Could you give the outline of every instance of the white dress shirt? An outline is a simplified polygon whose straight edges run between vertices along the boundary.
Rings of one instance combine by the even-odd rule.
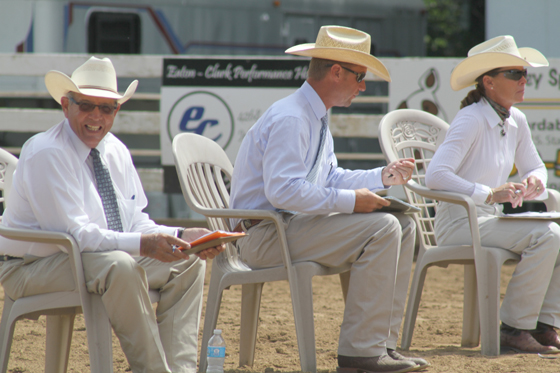
[[[306,82],[296,92],[272,105],[248,132],[242,143],[236,160],[232,179],[231,196],[231,207],[243,209],[287,210],[311,214],[327,214],[333,212],[352,213],[355,205],[355,189],[367,188],[373,191],[385,188],[382,182],[381,174],[382,168],[352,171],[339,168],[334,154],[332,134],[327,130],[324,152],[320,160],[322,164],[316,185],[305,180],[316,158],[320,138],[321,118],[327,114],[326,106],[311,86]]]
[[[141,233],[161,233],[175,234],[175,228],[156,225],[142,210],[147,206],[147,200],[129,152],[125,145],[109,132],[97,147],[102,160],[109,170],[113,183],[119,207],[124,232],[116,232],[108,229],[102,202],[97,191],[92,161],[89,155],[91,149],[82,142],[72,130],[67,119],[47,131],[34,136],[24,144],[13,180],[12,190],[7,201],[7,208],[3,215],[2,224],[16,228],[66,232],[75,238],[81,251],[123,250],[133,255],[139,255]],[[26,254],[38,256],[46,256],[61,252],[62,248],[51,244],[25,243],[0,238],[0,254],[19,256]]]
[[[501,121],[497,113],[484,98],[477,103],[472,104],[460,110],[450,126],[444,141],[439,147],[427,169],[426,178],[426,185],[432,189],[454,191],[471,196],[476,204],[481,205],[486,201],[491,188],[495,188],[506,183],[515,163],[522,181],[534,174],[546,186],[547,178],[546,169],[532,141],[526,117],[518,108],[511,107],[510,116],[504,123],[505,137],[501,133],[502,129],[499,125]],[[547,195],[546,191],[537,199],[545,199]]]

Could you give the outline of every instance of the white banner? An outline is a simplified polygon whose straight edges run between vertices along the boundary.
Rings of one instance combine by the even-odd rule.
[[[199,134],[216,141],[226,152],[233,164],[242,141],[249,129],[274,102],[289,95],[302,85],[307,77],[308,60],[289,58],[257,59],[199,59],[184,59],[165,59],[160,109],[161,117],[161,133],[160,138],[162,153],[162,165],[174,165],[171,147],[173,137],[182,132],[189,132]]]

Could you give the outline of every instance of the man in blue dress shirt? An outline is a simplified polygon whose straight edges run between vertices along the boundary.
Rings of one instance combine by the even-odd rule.
[[[336,26],[323,26],[319,32],[316,42],[292,47],[286,53],[312,57],[307,80],[295,93],[273,104],[247,133],[239,150],[232,179],[231,208],[282,211],[291,257],[294,262],[313,261],[329,267],[351,264],[351,274],[343,323],[341,327],[338,354],[339,372],[406,372],[420,369],[428,364],[424,359],[404,357],[395,351],[406,298],[414,249],[415,223],[407,215],[374,212],[390,203],[373,192],[407,182],[414,166],[414,159],[398,160],[383,168],[353,171],[339,168],[333,150],[333,140],[328,127],[327,111],[333,106],[349,106],[354,98],[366,88],[364,80],[367,70],[390,82],[389,73],[383,64],[370,53],[371,40],[368,34],[351,28]],[[276,231],[272,221],[245,220],[237,224],[236,228],[250,231],[249,237],[239,241],[241,257],[253,269],[283,265]]]

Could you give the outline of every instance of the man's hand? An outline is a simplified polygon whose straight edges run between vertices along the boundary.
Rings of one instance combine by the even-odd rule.
[[[372,212],[381,208],[384,206],[389,206],[391,203],[380,196],[372,192],[366,188],[361,189],[355,190],[356,198],[354,210],[355,213],[367,213]]]
[[[173,244],[185,248],[190,248],[190,244],[187,242],[174,236],[162,233],[156,233],[152,234],[141,234],[140,253],[141,256],[149,257],[164,262],[171,262],[183,259],[186,260],[190,257],[179,250],[173,250]]]
[[[191,242],[204,235],[210,233],[209,229],[201,228],[187,228],[183,233],[182,238],[186,241]],[[226,247],[224,243],[219,246],[205,249],[195,254],[202,260],[212,259],[225,250]]]
[[[382,181],[385,186],[405,184],[411,177],[414,169],[414,158],[405,158],[392,162],[383,169],[382,174]]]

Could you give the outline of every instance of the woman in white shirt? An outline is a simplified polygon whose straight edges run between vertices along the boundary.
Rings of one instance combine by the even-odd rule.
[[[548,66],[548,61],[540,52],[531,48],[517,48],[512,36],[499,36],[473,47],[466,58],[454,70],[451,76],[451,86],[456,91],[476,84],[461,103],[461,109],[451,124],[444,141],[435,154],[426,174],[426,184],[429,188],[459,192],[470,196],[476,204],[482,245],[510,250],[521,256],[507,289],[501,308],[501,345],[520,352],[535,353],[560,353],[560,340],[554,328],[560,326],[560,261],[558,253],[560,245],[560,228],[556,223],[540,220],[507,220],[498,218],[503,209],[502,203],[509,202],[516,208],[525,200],[546,198],[547,171],[532,141],[526,117],[520,110],[512,106],[523,101],[528,67]],[[439,244],[457,244],[470,243],[470,233],[465,208],[449,203],[440,203],[436,217],[436,236]],[[507,182],[508,177],[515,164],[522,182]]]

